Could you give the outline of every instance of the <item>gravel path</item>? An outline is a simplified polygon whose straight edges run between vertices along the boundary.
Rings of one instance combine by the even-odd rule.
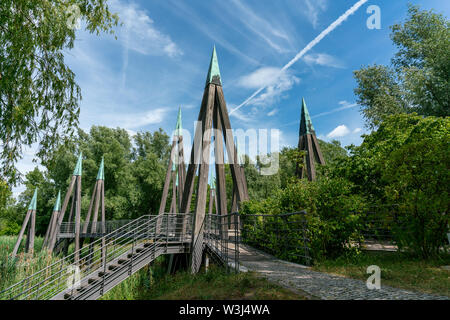
[[[383,285],[381,273],[381,290],[369,290],[366,285],[365,281],[352,279],[320,272],[313,271],[308,267],[278,259],[272,256],[245,245],[241,243],[240,248],[240,264],[247,269],[258,273],[270,281],[275,282],[285,287],[293,289],[304,293],[311,298],[315,299],[332,300],[449,300],[449,297],[414,292],[395,288]]]

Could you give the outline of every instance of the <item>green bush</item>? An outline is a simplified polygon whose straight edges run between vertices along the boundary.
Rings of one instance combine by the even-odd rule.
[[[427,117],[419,120],[401,147],[393,151],[383,163],[383,179],[386,184],[385,191],[387,202],[399,204],[397,223],[393,230],[395,239],[400,249],[409,251],[424,258],[438,255],[440,247],[447,242],[446,235],[448,223],[450,174],[449,168],[450,164],[450,119],[444,118]]]
[[[259,247],[281,258],[286,258],[290,259],[302,253],[303,234],[297,229],[301,222],[294,224],[290,221],[277,218],[275,216],[281,213],[297,212],[306,209],[307,236],[310,240],[310,254],[313,259],[321,259],[327,257],[335,257],[345,253],[353,252],[359,248],[353,245],[360,242],[361,218],[359,212],[364,212],[364,200],[361,196],[352,194],[353,185],[345,179],[324,177],[316,182],[310,182],[303,180],[297,180],[285,189],[279,191],[272,197],[264,201],[249,201],[243,204],[242,212],[243,230],[243,239],[248,243]],[[248,217],[253,214],[273,214],[274,218],[258,218]],[[302,216],[294,216],[289,219],[300,219]],[[289,245],[285,244],[284,239],[289,239]],[[297,226],[294,230],[290,229],[293,224]]]

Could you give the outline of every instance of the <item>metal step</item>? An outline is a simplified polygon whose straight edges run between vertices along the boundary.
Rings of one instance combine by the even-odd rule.
[[[119,265],[112,264],[108,266],[108,270],[114,271],[115,270],[120,267],[119,266]]]
[[[98,278],[90,278],[89,280],[88,278],[88,283],[90,284],[94,284],[100,281],[102,279]]]

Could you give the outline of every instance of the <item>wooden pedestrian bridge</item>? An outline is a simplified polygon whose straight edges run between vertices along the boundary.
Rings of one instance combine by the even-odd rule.
[[[192,239],[192,214],[172,214],[147,215],[131,221],[116,221],[106,222],[106,229],[110,228],[110,232],[106,235],[96,232],[84,234],[83,238],[97,238],[76,251],[8,288],[0,293],[0,300],[91,300],[99,298],[111,289],[162,255],[189,254],[193,246],[202,242],[202,255],[206,252],[211,257],[228,268],[239,270],[239,235],[237,213],[224,216],[214,215],[207,215],[203,222],[203,231],[196,239]],[[61,229],[58,236],[61,239],[73,237],[72,224],[65,224]]]

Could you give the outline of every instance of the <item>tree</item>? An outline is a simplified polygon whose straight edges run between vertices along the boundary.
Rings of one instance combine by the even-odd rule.
[[[411,113],[416,111],[419,115],[444,117],[450,115],[450,63],[450,34],[449,21],[441,14],[437,14],[432,11],[420,11],[418,6],[409,5],[407,19],[404,23],[391,26],[391,38],[398,51],[392,59],[391,66],[374,65],[365,67],[354,72],[358,85],[354,92],[358,98],[357,102],[362,106],[361,110],[369,128],[374,128],[378,126],[385,116],[406,112]]]
[[[399,204],[398,215],[398,228],[394,229],[397,242],[400,248],[411,251],[424,258],[439,254],[439,248],[447,241],[446,236],[449,220],[448,214],[450,207],[449,197],[450,189],[450,120],[428,116],[417,123],[401,147],[394,150],[383,164],[382,178],[386,183],[385,192],[388,203]]]
[[[26,210],[35,188],[39,188],[37,210],[37,234],[44,234],[48,225],[57,193],[61,190],[63,198],[68,187],[79,152],[83,152],[82,181],[82,219],[87,212],[101,159],[104,156],[105,166],[105,208],[107,220],[128,219],[133,219],[146,214],[158,212],[164,180],[169,158],[170,151],[169,136],[161,129],[153,133],[147,132],[139,133],[135,136],[133,145],[127,131],[119,128],[114,129],[94,125],[88,133],[78,129],[78,134],[70,139],[67,143],[60,146],[43,161],[44,170],[35,169],[26,175],[25,183],[26,189],[19,197],[17,205],[12,201],[10,194],[6,195],[4,201],[8,203],[4,208],[0,207],[0,233],[15,234],[22,223]]]
[[[110,12],[106,0],[42,0],[38,1],[22,0],[2,0],[0,4],[0,141],[2,147],[0,151],[0,180],[10,183],[16,183],[20,175],[14,165],[21,156],[23,147],[39,142],[39,156],[44,159],[54,150],[61,140],[73,134],[78,123],[79,107],[81,92],[75,81],[75,76],[71,69],[65,64],[63,51],[73,48],[76,34],[73,22],[79,16],[85,23],[85,29],[92,33],[112,32],[112,27],[118,24],[118,17]]]

